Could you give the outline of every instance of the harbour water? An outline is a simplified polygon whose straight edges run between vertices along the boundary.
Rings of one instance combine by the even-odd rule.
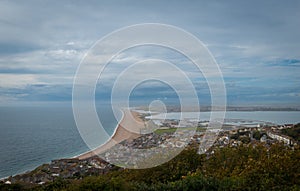
[[[279,125],[284,124],[293,123],[291,124],[299,123],[300,121],[300,111],[227,111],[225,117],[225,119],[232,120],[244,120],[256,122],[267,122],[277,124]],[[189,119],[198,118],[203,121],[207,121],[210,119],[211,113],[209,112],[185,112],[184,117]],[[171,113],[163,114],[155,114],[148,118],[159,119],[164,119],[162,118],[171,119],[180,119],[181,117],[181,113],[179,112],[169,112]],[[217,112],[215,113],[219,113],[221,112]]]

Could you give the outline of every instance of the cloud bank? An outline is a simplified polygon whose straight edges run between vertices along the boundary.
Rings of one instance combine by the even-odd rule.
[[[299,106],[300,100],[300,37],[300,1],[292,1],[288,3],[281,1],[208,1],[174,1],[170,2],[162,1],[71,1],[58,2],[28,0],[30,1],[0,1],[0,105],[14,103],[71,101],[73,77],[82,58],[92,45],[99,39],[112,31],[128,25],[147,22],[162,23],[178,26],[190,32],[202,41],[213,54],[223,74],[227,89],[228,103],[232,105],[282,105]],[[127,63],[155,56],[172,61],[187,62],[175,53],[146,48],[120,54],[113,62],[106,77],[107,81],[99,82],[96,99],[108,99],[111,80]],[[209,102],[208,88],[202,75],[186,64],[182,66],[197,87],[198,93],[205,101]],[[149,92],[157,92],[155,96],[162,97],[171,96],[172,90],[155,84],[152,89],[145,85],[135,91],[139,97],[149,97]],[[162,73],[168,73],[162,69]]]

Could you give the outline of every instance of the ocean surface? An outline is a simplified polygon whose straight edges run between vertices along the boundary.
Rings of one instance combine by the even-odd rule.
[[[89,150],[81,138],[76,126],[71,108],[61,107],[57,108],[53,107],[0,107],[0,178],[10,176],[30,170],[44,163],[49,163],[51,160],[56,159],[76,156]],[[295,123],[300,122],[300,112],[281,112],[267,111],[265,112],[228,112],[226,116],[227,118],[268,121],[280,124],[285,123]],[[106,108],[97,109],[102,123],[108,134],[112,135],[116,127],[117,123],[112,113]],[[167,118],[176,118],[179,113],[170,113]],[[206,119],[209,114],[204,112],[201,116],[202,121]],[[191,117],[196,114],[192,112]]]
[[[54,159],[73,157],[85,152],[89,150],[85,143],[81,138],[76,126],[71,108],[61,107],[57,108],[51,107],[0,107],[0,178],[22,173],[32,169],[44,163],[48,163]],[[111,112],[110,112],[105,108],[98,112],[101,117],[102,124],[109,135],[112,135],[117,123]]]
[[[272,123],[281,125],[282,124],[286,124],[293,123],[291,124],[300,123],[300,111],[227,111],[224,119],[248,120],[247,121],[259,122],[259,121]],[[209,120],[211,116],[210,112],[185,112],[184,117],[190,119],[198,118],[203,121],[207,121]],[[171,113],[163,114],[155,114],[148,118],[157,119],[180,119],[182,115],[178,112],[169,112]],[[220,112],[216,112],[214,113],[219,113],[220,115]]]

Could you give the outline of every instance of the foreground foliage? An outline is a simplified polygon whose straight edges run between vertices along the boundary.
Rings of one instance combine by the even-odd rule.
[[[86,190],[90,191],[99,190],[143,190],[147,191],[166,190],[253,190],[300,190],[300,156],[299,147],[293,149],[280,144],[276,144],[271,146],[259,145],[245,145],[232,148],[228,147],[215,149],[214,154],[208,155],[200,155],[196,154],[196,149],[190,148],[185,150],[179,155],[169,162],[154,168],[139,170],[120,169],[101,176],[96,176],[86,177],[81,180],[65,180],[59,179],[49,184],[32,188],[26,188],[20,185],[0,185],[0,190],[37,190],[71,190]]]
[[[296,127],[285,129],[284,129],[280,132],[288,136],[293,138],[295,140],[299,142],[300,142],[300,123],[298,124],[294,126]]]

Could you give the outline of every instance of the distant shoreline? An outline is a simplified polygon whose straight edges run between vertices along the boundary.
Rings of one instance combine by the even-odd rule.
[[[226,106],[226,111],[300,111],[300,106],[237,106],[230,105]],[[57,104],[51,105],[20,105],[0,105],[0,108],[50,108],[54,109],[59,108],[68,108],[72,109],[72,105],[70,105],[66,104],[62,105],[58,103]],[[168,112],[173,111],[180,111],[180,105],[170,105],[166,105],[166,107]],[[211,106],[205,105],[200,105],[200,110],[203,111],[212,111]],[[192,105],[190,106],[185,106],[186,110],[184,111],[195,111],[196,109]],[[146,110],[150,109],[148,105],[140,105],[133,108],[140,108]],[[217,106],[214,109],[214,111],[223,110],[225,109]],[[112,105],[108,104],[104,106],[111,107],[111,106]]]
[[[205,106],[200,106],[200,110],[201,112],[220,111],[244,111],[285,111],[300,111],[300,106],[296,107],[276,107],[258,106],[228,106],[225,108],[216,106],[213,110],[211,106],[207,106],[203,105]],[[189,112],[198,111],[198,108],[192,107],[194,106],[186,107],[185,106],[185,110],[181,110],[180,106],[172,105],[167,105],[166,107],[168,112],[181,112],[181,111],[185,112]],[[140,106],[136,108],[138,108],[142,110],[148,110],[148,106]]]

